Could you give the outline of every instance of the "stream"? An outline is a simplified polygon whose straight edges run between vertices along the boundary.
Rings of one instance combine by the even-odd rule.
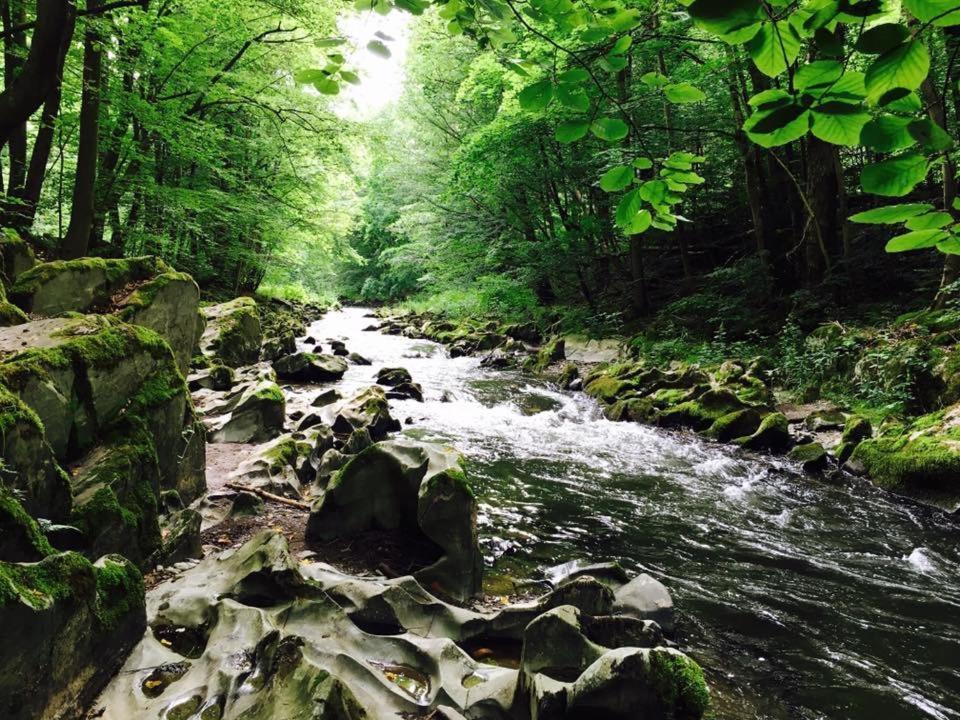
[[[334,337],[373,362],[373,366],[351,366],[341,386],[346,391],[371,385],[378,367],[403,365],[424,388],[425,402],[390,401],[394,417],[414,420],[404,431],[419,438],[450,443],[468,457],[468,473],[480,503],[480,534],[489,576],[546,579],[564,563],[616,560],[630,571],[647,571],[669,587],[677,607],[679,642],[705,667],[714,688],[717,718],[960,719],[960,534],[957,522],[937,512],[901,502],[864,481],[852,479],[833,484],[808,478],[780,459],[750,455],[682,433],[605,420],[594,400],[512,372],[481,369],[478,358],[450,359],[440,345],[361,329],[375,323],[362,307],[330,312],[308,330],[322,345]]]

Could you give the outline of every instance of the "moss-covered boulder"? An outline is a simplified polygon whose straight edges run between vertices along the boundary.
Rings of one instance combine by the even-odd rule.
[[[9,228],[0,228],[0,274],[2,274],[2,284],[6,287],[10,287],[20,275],[29,270],[37,263],[36,258],[32,249],[26,241],[15,231]]]
[[[565,351],[565,340],[561,337],[554,337],[549,340],[541,347],[537,353],[534,369],[541,372],[554,363],[562,361],[566,358]]]
[[[819,473],[826,469],[828,462],[828,455],[822,444],[815,442],[798,445],[791,449],[787,457],[792,461],[799,464],[806,473],[814,474]]]
[[[852,456],[852,461],[860,464],[875,483],[894,492],[953,511],[960,509],[960,404],[946,410],[919,417],[909,424],[888,426],[877,437],[860,442]]]
[[[658,424],[667,427],[684,427],[699,431],[706,430],[722,418],[745,408],[745,404],[730,390],[723,388],[708,390],[695,399],[688,400],[677,405],[663,410],[658,417]]]
[[[11,720],[36,720],[40,718],[81,718],[86,708],[119,668],[132,648],[140,639],[146,627],[143,580],[139,572],[130,562],[119,556],[103,557],[94,564],[78,553],[47,554],[36,563],[0,563],[0,625],[3,629],[3,641],[0,645],[0,717]]]
[[[174,353],[180,372],[185,375],[188,371],[191,359],[197,347],[204,329],[204,319],[199,310],[199,288],[191,276],[185,273],[167,271],[140,285],[126,297],[119,301],[119,317],[129,323],[146,327],[156,332],[167,341]]]
[[[307,536],[313,540],[356,536],[368,530],[400,531],[426,540],[436,546],[438,552],[432,563],[414,573],[424,584],[458,599],[466,599],[480,592],[482,581],[482,556],[479,550],[476,525],[477,503],[461,468],[459,455],[447,449],[406,440],[377,443],[356,456],[336,474],[313,506],[307,526]]]
[[[42,263],[19,275],[9,293],[10,300],[24,311],[32,315],[49,317],[71,312],[87,313],[112,309],[117,293],[132,292],[136,286],[172,269],[159,258],[149,256],[122,259],[88,258]]]
[[[267,380],[241,387],[222,408],[223,413],[206,419],[209,442],[229,442],[233,443],[262,442],[275,438],[283,431],[286,411],[285,398],[281,389],[273,382]]]
[[[257,303],[250,297],[240,297],[228,302],[203,308],[206,326],[200,341],[201,349],[206,356],[218,358],[220,362],[231,367],[239,367],[256,363],[260,357],[262,334]]]
[[[715,421],[705,432],[707,436],[722,442],[731,442],[737,438],[752,435],[760,427],[763,417],[755,408],[744,408],[724,415]]]
[[[161,542],[158,505],[161,489],[160,468],[152,437],[141,421],[130,421],[95,448],[75,466],[71,476],[74,499],[71,523],[83,532],[86,538],[86,554],[92,558],[112,553],[122,554],[144,569],[156,561]]]
[[[339,403],[334,409],[334,417],[333,428],[335,432],[347,435],[360,428],[367,428],[375,441],[383,440],[388,433],[398,431],[402,425],[391,416],[386,395],[381,387],[372,386]]]
[[[15,562],[36,562],[54,551],[38,524],[26,511],[21,504],[10,492],[0,479],[0,561]],[[0,476],[9,476],[9,470],[3,466]]]
[[[203,462],[204,446],[195,442],[195,420],[188,390],[169,345],[158,334],[146,328],[124,323],[114,317],[85,316],[39,320],[19,327],[0,329],[0,352],[13,353],[0,362],[0,382],[35,412],[44,430],[44,437],[60,461],[78,459],[109,434],[115,424],[135,417],[143,423],[152,438],[158,459],[163,487],[180,489],[182,471],[191,476],[187,484],[195,484],[196,465]],[[186,457],[189,468],[180,461]]]
[[[341,379],[348,369],[348,363],[341,357],[303,352],[285,356],[273,362],[272,366],[279,380],[286,382],[303,383],[314,383],[333,382]]]
[[[30,515],[58,521],[67,519],[72,505],[71,487],[66,473],[62,470],[52,449],[46,438],[43,425],[38,415],[16,396],[0,385],[0,432],[3,438],[0,455],[10,471],[5,476],[9,490],[17,492],[20,500]]]
[[[759,451],[782,452],[790,448],[793,441],[788,428],[788,420],[784,414],[777,412],[771,412],[765,416],[756,431],[750,435],[735,439],[735,443],[747,449]]]

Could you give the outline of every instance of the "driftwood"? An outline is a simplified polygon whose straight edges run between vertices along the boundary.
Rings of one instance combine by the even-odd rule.
[[[309,511],[311,508],[310,504],[274,494],[261,489],[255,488],[237,483],[229,482],[224,485],[230,489],[243,492],[249,492],[257,495],[266,500],[282,504],[299,509]]]

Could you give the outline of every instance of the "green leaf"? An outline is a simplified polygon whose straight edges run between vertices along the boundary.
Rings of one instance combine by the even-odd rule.
[[[351,71],[341,70],[340,75],[343,80],[344,81],[355,85],[360,83],[360,79],[357,73]]]
[[[949,213],[942,211],[938,211],[916,216],[911,218],[905,223],[905,227],[911,230],[917,230],[940,229],[952,223],[954,218]]]
[[[561,143],[571,143],[580,140],[588,133],[590,126],[589,121],[571,120],[560,123],[555,132],[555,139]]]
[[[929,72],[930,64],[929,55],[923,43],[918,40],[910,40],[884,53],[869,66],[866,73],[866,89],[871,100],[878,101],[891,91],[900,89],[913,90],[918,89]]]
[[[642,209],[630,219],[624,228],[627,235],[635,235],[643,233],[651,226],[652,218],[650,211],[646,209]]]
[[[934,206],[924,203],[910,203],[906,204],[889,205],[855,214],[848,219],[853,222],[864,224],[897,224],[932,210]]]
[[[605,172],[600,179],[600,188],[606,192],[614,192],[622,190],[631,185],[634,179],[634,171],[632,167],[628,166],[616,166]]]
[[[570,86],[565,85],[557,87],[557,96],[561,104],[567,107],[581,112],[585,112],[590,109],[590,102],[589,98],[584,90],[578,86]]]
[[[957,197],[953,199],[952,204],[953,209],[956,210],[960,211],[960,197]]]
[[[663,90],[666,98],[669,102],[676,104],[687,104],[704,100],[707,96],[702,91],[690,83],[685,82],[666,85]]]
[[[763,110],[771,110],[791,104],[795,103],[795,97],[786,91],[779,89],[769,89],[756,94],[748,100],[748,104],[756,108]]]
[[[698,185],[705,182],[704,178],[694,172],[688,171],[677,171],[669,168],[665,168],[661,171],[661,175],[679,183]]]
[[[651,87],[661,87],[669,83],[669,79],[664,75],[658,72],[651,71],[644,74],[640,77],[641,82]]]
[[[812,108],[812,116],[811,133],[816,137],[831,144],[849,146],[856,146],[860,144],[861,132],[863,128],[871,119],[871,115],[857,106],[839,102],[827,102]]]
[[[327,77],[313,81],[313,84],[317,91],[325,95],[337,95],[340,91],[340,85],[334,80],[328,77]]]
[[[761,5],[755,0],[696,0],[687,9],[697,26],[716,35],[726,35],[756,25],[761,18]]]
[[[759,70],[770,77],[774,77],[785,71],[797,59],[801,46],[801,40],[792,25],[787,22],[782,21],[775,23],[764,23],[758,33],[744,46]]]
[[[575,68],[559,74],[557,79],[561,83],[582,83],[588,81],[590,78],[589,72],[583,68]]]
[[[651,169],[653,167],[653,163],[651,159],[646,157],[638,157],[633,160],[633,166],[638,169],[643,170]]]
[[[597,137],[605,141],[614,142],[621,140],[627,136],[629,129],[626,123],[619,119],[615,118],[604,117],[596,119],[591,126],[591,132]]]
[[[950,234],[942,230],[932,229],[930,230],[920,230],[911,232],[892,238],[886,245],[885,250],[889,253],[893,253],[934,247],[939,243],[950,238]]]
[[[608,72],[618,72],[626,67],[628,63],[628,58],[623,56],[606,56],[601,59],[601,64]]]
[[[802,66],[797,72],[794,79],[794,86],[801,91],[809,88],[829,86],[837,82],[843,74],[843,64],[832,60],[819,60]]]
[[[783,145],[796,140],[806,135],[809,129],[811,117],[810,112],[797,104],[792,104],[770,110],[756,110],[744,123],[743,129],[752,140],[761,146],[767,148]]]
[[[892,91],[892,93],[898,93],[899,97],[892,97],[882,98],[877,104],[892,112],[907,113],[914,113],[920,111],[923,105],[918,95],[914,92],[910,92],[902,91]]]
[[[936,247],[941,253],[956,255],[960,255],[960,239],[956,236],[951,236],[951,237],[938,243]]]
[[[911,137],[917,140],[926,151],[930,152],[941,152],[950,149],[954,143],[953,139],[936,123],[930,117],[913,121],[909,124],[908,131]]]
[[[634,217],[640,210],[642,203],[639,193],[639,187],[625,193],[618,204],[615,214],[615,221],[618,226],[622,228],[626,228]]]
[[[340,46],[346,42],[346,39],[342,37],[333,37],[327,38],[320,39],[315,42],[315,46],[322,49]]]
[[[639,25],[641,21],[641,14],[639,10],[635,8],[627,8],[616,13],[607,20],[609,27],[616,32],[625,32],[631,30]]]
[[[908,131],[911,120],[907,118],[903,118],[887,114],[876,117],[865,125],[861,134],[861,143],[867,147],[880,152],[892,152],[910,147],[917,143]]]
[[[618,55],[625,53],[630,47],[633,41],[632,35],[624,35],[617,40],[609,51],[609,54]]]
[[[929,168],[926,157],[916,153],[909,153],[900,156],[865,166],[861,174],[861,185],[866,192],[880,196],[897,197],[910,193],[918,184],[924,180]]]
[[[652,205],[659,205],[663,203],[668,191],[667,184],[661,180],[651,180],[641,184],[640,191],[640,197]]]
[[[380,40],[371,40],[367,45],[367,50],[373,54],[385,59],[390,58],[392,53],[388,47]]]
[[[553,98],[554,90],[552,83],[548,80],[543,80],[525,87],[518,95],[518,100],[521,107],[526,110],[532,112],[539,112],[545,109],[549,104]]]
[[[886,23],[874,27],[863,32],[855,45],[855,49],[861,52],[869,54],[882,54],[903,43],[909,36],[909,31],[902,25],[895,23]]]
[[[933,25],[942,26],[960,25],[960,9],[957,5],[955,0],[902,0],[905,7],[921,22],[932,22]]]

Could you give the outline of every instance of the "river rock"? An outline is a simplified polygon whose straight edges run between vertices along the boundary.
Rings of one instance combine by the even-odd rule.
[[[264,340],[261,352],[261,357],[267,361],[273,362],[283,357],[297,353],[296,340],[293,332],[286,332],[277,337],[269,338]]]
[[[793,447],[788,454],[789,459],[801,465],[802,469],[809,474],[815,474],[824,471],[828,464],[828,454],[821,444],[817,442],[811,442]]]
[[[316,395],[311,402],[311,407],[322,408],[320,407],[325,407],[341,400],[342,396],[338,390],[331,388],[332,389],[325,390]]]
[[[457,453],[437,447],[406,440],[377,443],[360,453],[335,475],[312,509],[307,525],[307,538],[326,540],[338,537],[350,537],[368,530],[397,530],[426,538],[436,544],[442,553],[434,563],[415,574],[427,584],[434,584],[453,597],[465,599],[479,592],[482,575],[482,559],[477,542],[476,501],[466,482]]]
[[[3,641],[0,645],[0,715],[9,720],[35,720],[39,718],[82,718],[87,707],[120,667],[145,630],[144,589],[141,575],[130,562],[120,556],[107,556],[92,564],[80,554],[68,553],[48,554],[35,564],[0,563],[0,586],[3,590],[0,606],[0,625],[3,629]]]
[[[244,388],[211,412],[223,410],[223,414],[208,420],[208,442],[228,442],[232,443],[263,442],[279,435],[283,428],[285,419],[285,398],[279,387],[273,382],[263,381]]]
[[[187,378],[188,386],[191,392],[207,389],[221,392],[230,390],[234,386],[235,376],[234,369],[221,364],[215,364],[192,373]]]
[[[391,387],[387,391],[386,396],[391,399],[411,399],[421,403],[424,400],[422,388],[418,383],[404,382]]]
[[[368,366],[373,365],[371,361],[365,357],[355,352],[351,352],[347,357],[348,361],[352,364],[360,366]]]
[[[11,301],[26,312],[36,316],[50,317],[69,312],[87,313],[109,308],[116,294],[138,283],[141,283],[173,270],[157,257],[147,256],[121,259],[87,258],[49,262],[37,265],[19,275],[9,294]]]
[[[317,383],[337,381],[342,378],[348,367],[347,363],[342,358],[325,355],[318,355],[311,353],[297,353],[292,355],[285,356],[274,362],[272,366],[281,381],[300,383]]]
[[[229,302],[204,308],[203,312],[206,322],[206,328],[201,338],[200,348],[207,357],[214,357],[227,366],[238,367],[255,363],[259,360],[262,341],[262,334],[257,303],[252,298],[240,297]]]
[[[689,699],[707,697],[701,670],[679,652],[625,645],[636,633],[616,631],[616,618],[593,615],[575,602],[563,608],[553,595],[483,614],[442,602],[411,577],[382,581],[346,575],[321,562],[302,563],[292,556],[281,533],[266,530],[239,548],[206,559],[155,589],[147,599],[150,629],[92,709],[103,720],[125,720],[132,717],[169,718],[171,711],[217,707],[220,717],[253,720],[287,717],[290,699],[312,698],[311,706],[341,708],[349,698],[349,710],[332,718],[385,718],[402,716],[522,718],[531,704],[525,692],[519,692],[521,671],[483,661],[518,664],[522,657],[539,658],[538,670],[528,669],[526,686],[560,686],[564,695],[583,708],[582,718],[605,717],[617,709],[617,689],[657,709],[652,718],[700,718],[703,709]],[[560,644],[543,641],[561,634],[600,655],[575,678],[551,679],[550,654],[561,664],[572,655]],[[611,661],[601,670],[595,666],[617,648],[629,648],[646,661],[641,666],[622,667]],[[568,718],[561,707],[560,714],[539,714],[538,718]],[[566,632],[555,618],[570,618]],[[669,654],[669,663],[661,663],[660,652]],[[667,665],[683,672],[661,672]],[[526,630],[533,624],[544,633]]]
[[[2,274],[3,285],[9,287],[13,285],[19,276],[34,266],[37,262],[34,252],[28,243],[15,231],[11,228],[2,228],[0,232],[0,274]]]
[[[377,441],[384,439],[388,433],[396,431],[401,428],[400,422],[391,417],[385,393],[380,387],[372,386],[337,405],[334,409],[334,417],[333,428],[336,433],[347,434],[358,428],[365,427],[369,429],[372,438]]]
[[[394,367],[396,368],[383,368],[378,371],[376,378],[377,384],[389,387],[393,387],[399,385],[407,383],[412,383],[412,378],[408,370],[404,368]]]

